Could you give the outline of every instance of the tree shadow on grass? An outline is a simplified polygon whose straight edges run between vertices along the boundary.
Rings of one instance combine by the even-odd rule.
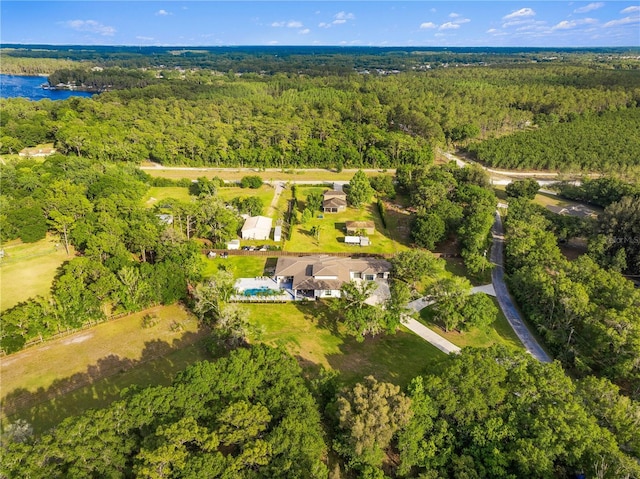
[[[176,371],[174,354],[188,347],[196,347],[208,336],[209,330],[204,327],[195,332],[187,332],[170,344],[164,341],[158,340],[147,341],[139,359],[122,358],[117,355],[112,354],[100,359],[94,364],[88,366],[85,372],[54,381],[51,386],[32,391],[21,388],[14,390],[2,399],[2,413],[12,422],[18,419],[23,419],[33,425],[36,433],[46,430],[67,417],[79,414],[88,409],[104,407],[114,400],[120,397],[121,391],[127,387],[139,385],[170,385]],[[202,357],[204,353],[194,355]]]
[[[315,323],[321,328],[328,330],[334,335],[339,337],[343,336],[338,327],[338,318],[339,314],[331,308],[331,305],[327,304],[327,302],[318,300],[312,301],[295,301],[294,304],[297,309],[304,315],[305,319]]]

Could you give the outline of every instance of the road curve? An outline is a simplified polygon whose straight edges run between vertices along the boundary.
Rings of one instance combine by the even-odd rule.
[[[504,232],[500,214],[496,212],[492,233],[493,237],[493,244],[491,250],[491,260],[494,265],[492,272],[492,280],[498,302],[502,310],[510,325],[528,352],[537,359],[542,362],[551,362],[552,360],[539,344],[525,324],[514,304],[504,280]]]

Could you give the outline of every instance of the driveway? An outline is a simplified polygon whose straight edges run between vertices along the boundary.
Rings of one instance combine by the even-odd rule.
[[[551,359],[538,343],[524,322],[515,306],[506,286],[504,279],[504,232],[500,214],[496,212],[492,233],[493,237],[493,244],[491,250],[491,261],[495,265],[492,271],[492,280],[498,302],[504,314],[512,328],[528,352],[537,359],[543,362],[551,362]]]

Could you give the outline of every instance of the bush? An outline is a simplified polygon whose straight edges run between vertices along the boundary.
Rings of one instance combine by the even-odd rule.
[[[263,184],[261,177],[256,175],[250,175],[248,176],[244,176],[241,180],[240,184],[242,188],[249,188],[256,189],[260,188]]]

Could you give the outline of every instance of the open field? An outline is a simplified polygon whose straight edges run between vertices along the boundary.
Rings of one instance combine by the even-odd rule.
[[[158,307],[98,325],[89,329],[35,346],[2,358],[0,364],[3,410],[12,409],[11,405],[18,405],[48,398],[91,383],[95,380],[130,369],[135,365],[165,354],[172,349],[190,343],[198,334],[198,321],[178,305]],[[155,316],[157,321],[154,326],[143,328],[142,319],[147,313]],[[181,329],[176,329],[174,324],[179,324]]]
[[[169,198],[175,199],[180,201],[187,202],[193,198],[189,192],[189,188],[185,187],[150,187],[147,193],[143,198],[144,205],[147,207],[151,207]]]
[[[62,245],[56,247],[58,240],[52,236],[48,236],[44,239],[35,243],[23,243],[17,240],[6,243],[2,247],[6,255],[0,262],[0,310],[5,310],[36,295],[47,296],[58,267],[73,257],[74,252],[71,250],[68,257]]]
[[[326,302],[319,302],[276,304],[251,304],[246,306],[250,313],[250,322],[257,330],[252,340],[284,348],[293,355],[312,373],[322,366],[340,371],[345,382],[353,383],[370,374],[381,380],[405,386],[413,378],[446,357],[443,353],[419,337],[403,329],[394,335],[382,336],[367,339],[361,343],[346,335],[342,327],[335,320],[335,313],[330,310]]]
[[[523,349],[523,346],[500,309],[496,299],[492,298],[498,310],[495,321],[485,330],[474,328],[466,332],[460,332],[454,331],[446,332],[432,320],[432,310],[428,307],[424,309],[420,312],[419,320],[440,335],[459,347],[487,347],[498,344],[514,349]]]
[[[90,384],[73,390],[65,394],[39,403],[31,407],[25,408],[8,418],[11,422],[19,418],[25,420],[33,426],[36,434],[44,432],[57,424],[64,418],[80,414],[89,409],[96,409],[106,407],[112,402],[120,398],[122,391],[130,387],[142,387],[166,385],[170,385],[176,375],[190,365],[212,357],[206,352],[202,339],[200,341],[170,352],[162,356],[151,359],[128,370],[121,370],[110,376],[96,380]]]
[[[3,408],[18,411],[10,415],[9,420],[21,418],[34,425],[36,432],[42,432],[69,415],[79,414],[86,409],[104,407],[118,398],[122,390],[131,386],[140,387],[169,384],[176,373],[193,363],[210,358],[204,348],[202,334],[198,334],[194,319],[177,305],[153,309],[160,319],[155,326],[147,329],[141,328],[141,317],[149,311],[118,320],[3,358],[2,364],[3,386]],[[369,375],[404,386],[414,377],[428,370],[447,356],[406,329],[390,336],[380,336],[360,343],[345,335],[342,327],[335,322],[333,313],[323,301],[293,304],[254,304],[245,306],[250,314],[250,321],[257,333],[251,335],[251,341],[282,347],[295,356],[308,374],[313,375],[322,367],[340,371],[344,382],[351,384]],[[183,332],[172,332],[169,326],[174,319],[185,325]]]
[[[201,177],[213,178],[218,177],[226,181],[240,181],[243,176],[259,176],[265,181],[301,181],[316,180],[320,182],[325,181],[349,181],[358,169],[346,169],[338,173],[332,170],[326,169],[272,169],[264,170],[245,168],[244,169],[222,168],[167,169],[151,167],[145,167],[144,172],[154,177],[158,177],[174,179],[181,179],[183,178],[194,179]],[[382,174],[395,175],[395,169],[388,170],[368,170],[364,172],[369,176],[374,176]]]
[[[536,194],[533,202],[547,208],[550,207],[555,207],[566,208],[583,206],[582,203],[577,202],[565,199],[561,197],[547,193],[541,192]],[[507,201],[507,196],[505,192],[505,186],[499,185],[493,187],[498,198],[503,201]],[[603,209],[589,204],[588,207],[597,213],[601,213]]]

